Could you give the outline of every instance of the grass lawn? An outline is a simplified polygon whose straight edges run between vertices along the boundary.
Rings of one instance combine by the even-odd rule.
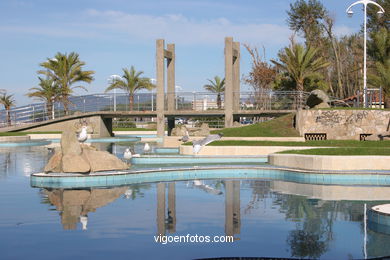
[[[232,128],[227,128],[219,130],[215,130],[210,133],[216,134],[219,133],[223,133],[225,137],[299,137],[299,133],[293,126],[293,120],[294,114],[287,114],[289,115],[282,116],[278,118],[268,121],[247,126]]]
[[[324,147],[357,147],[376,148],[381,147],[386,148],[390,148],[390,141],[367,141],[345,140],[334,140],[314,141],[298,142],[262,141],[255,141],[233,140],[228,140],[224,141],[215,141],[209,144],[209,146],[301,146]],[[193,145],[189,142],[183,145]]]
[[[373,147],[361,149],[363,148],[362,147],[358,148],[354,147],[354,148],[349,147],[347,148],[322,148],[303,150],[291,150],[279,152],[279,154],[294,154],[315,155],[381,155],[390,156],[390,148],[371,148]]]
[[[30,134],[60,134],[63,132],[59,131],[47,131],[45,132],[2,132],[1,131],[0,136],[24,136]]]
[[[156,129],[139,128],[138,128],[113,128],[113,131],[156,131]]]

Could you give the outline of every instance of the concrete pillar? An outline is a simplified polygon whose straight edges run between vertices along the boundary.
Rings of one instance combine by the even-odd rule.
[[[106,136],[112,137],[113,135],[112,118],[102,118],[102,120],[103,124],[101,125],[99,133],[100,133],[100,137],[108,137]]]
[[[156,87],[157,91],[156,96],[156,101],[157,123],[157,137],[162,138],[164,137],[165,126],[164,109],[164,101],[165,97],[164,92],[165,72],[164,59],[164,46],[165,44],[163,39],[158,39],[156,42]]]
[[[175,188],[175,183],[169,183],[168,186],[168,230],[169,233],[175,233],[176,231],[176,204],[175,197],[176,199]]]
[[[233,42],[233,69],[233,95],[233,108],[234,112],[238,112],[240,107],[239,108],[240,100],[240,43],[238,42]]]
[[[167,103],[168,111],[173,111],[175,108],[175,44],[168,44],[167,47],[167,51],[171,53],[171,58],[168,58],[167,65],[167,94],[168,92]]]
[[[166,193],[166,184],[164,183],[159,183],[155,186],[157,186],[157,220],[156,218],[157,224],[157,235],[165,235],[165,209],[166,201],[165,203]]]
[[[233,68],[233,41],[232,37],[226,37],[225,40],[225,94],[224,98],[225,120],[225,127],[232,127],[233,125],[233,72],[232,74]]]
[[[168,117],[168,130],[167,128],[168,132],[168,136],[171,136],[171,133],[173,129],[175,126],[175,117]]]

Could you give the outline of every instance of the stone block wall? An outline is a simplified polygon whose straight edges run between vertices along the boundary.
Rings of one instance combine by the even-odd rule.
[[[327,133],[327,139],[340,140],[359,140],[361,134],[377,134],[375,135],[386,133],[390,118],[390,111],[378,110],[301,110],[297,112],[296,121],[296,127],[302,137],[307,133]]]

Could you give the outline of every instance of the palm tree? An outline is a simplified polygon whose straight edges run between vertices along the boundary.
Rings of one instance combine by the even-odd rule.
[[[59,87],[54,80],[49,78],[47,79],[43,79],[40,77],[38,77],[40,82],[39,87],[35,87],[31,88],[30,89],[31,92],[27,93],[28,98],[29,97],[34,97],[44,101],[46,103],[46,107],[49,118],[50,117],[54,118],[53,111],[53,106],[55,101],[58,101],[60,95],[60,91]]]
[[[217,105],[218,109],[221,109],[221,92],[222,94],[225,90],[225,78],[221,79],[219,76],[215,76],[213,81],[209,79],[208,80],[210,84],[207,84],[203,86],[204,89],[213,93],[217,93]]]
[[[5,93],[0,96],[0,104],[4,105],[4,107],[6,111],[6,120],[9,126],[11,125],[11,121],[10,110],[12,106],[15,106],[15,101],[13,97],[13,95],[7,95],[7,93]]]
[[[318,49],[310,46],[306,48],[300,44],[296,44],[293,40],[291,44],[287,49],[287,47],[281,52],[278,55],[280,62],[274,61],[276,60],[271,60],[277,67],[287,72],[291,78],[295,81],[297,90],[302,92],[304,89],[304,80],[309,77],[317,75],[318,71],[330,65],[329,63],[325,61],[323,57],[318,57],[317,55]]]
[[[120,77],[113,77],[110,85],[106,88],[105,93],[114,89],[120,89],[126,91],[129,95],[129,109],[133,111],[134,99],[134,94],[138,91],[144,89],[148,90],[152,90],[155,86],[155,85],[151,83],[149,78],[145,77],[141,77],[144,71],[138,71],[138,73],[132,65],[130,69],[123,68],[123,75]]]
[[[41,63],[40,66],[46,69],[38,71],[39,74],[42,74],[53,80],[58,85],[60,92],[60,99],[64,106],[65,114],[69,114],[68,113],[69,96],[73,93],[73,88],[81,88],[87,90],[82,86],[74,86],[75,83],[82,82],[91,83],[94,79],[93,77],[94,71],[83,71],[82,68],[86,62],[80,61],[78,53],[72,52],[69,55],[58,52],[55,57],[46,61]]]

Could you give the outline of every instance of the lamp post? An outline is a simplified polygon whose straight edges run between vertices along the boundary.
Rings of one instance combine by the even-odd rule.
[[[111,75],[108,80],[109,84],[113,83],[115,79],[122,79],[122,77],[118,75]],[[114,108],[113,109],[115,113],[116,111],[116,90],[114,87],[114,105],[113,103]]]
[[[367,90],[367,45],[366,47],[367,41],[367,5],[370,4],[376,5],[380,10],[378,11],[378,15],[382,15],[385,11],[379,4],[371,0],[361,0],[355,2],[348,7],[346,11],[349,17],[351,17],[355,13],[352,11],[352,7],[359,4],[363,4],[364,6],[364,69],[363,74],[364,72],[363,79],[363,88],[364,94],[363,92],[364,103],[364,107],[367,108],[368,107]]]

